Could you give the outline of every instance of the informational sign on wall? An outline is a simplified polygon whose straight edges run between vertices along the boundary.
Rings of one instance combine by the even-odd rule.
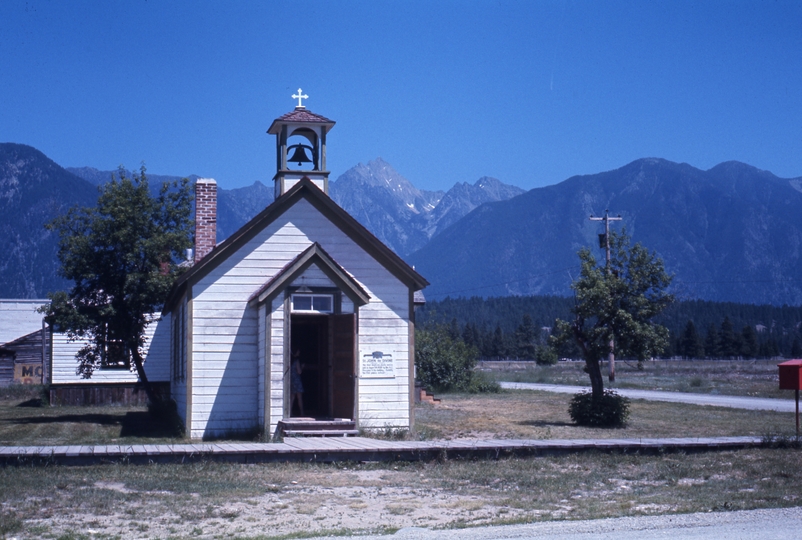
[[[14,364],[14,382],[21,384],[42,384],[43,369],[41,364]]]
[[[360,378],[395,378],[395,372],[392,353],[377,351],[371,352],[362,352],[360,359]]]

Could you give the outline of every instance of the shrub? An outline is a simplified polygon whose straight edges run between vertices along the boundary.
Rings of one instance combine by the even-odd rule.
[[[557,353],[553,347],[547,346],[541,346],[537,348],[536,355],[536,363],[539,365],[555,365],[558,361],[558,357]]]
[[[615,427],[624,426],[629,415],[629,399],[610,390],[605,390],[601,399],[594,400],[591,392],[584,392],[574,395],[569,406],[569,413],[573,421],[580,425],[596,427]]]
[[[485,374],[478,372],[473,372],[468,386],[465,390],[470,393],[496,393],[500,392],[501,388],[500,384],[497,381],[489,379]]]
[[[463,341],[453,341],[445,327],[436,327],[430,330],[417,330],[416,335],[415,360],[417,371],[417,377],[423,385],[433,390],[444,391],[448,390],[467,391],[474,377],[473,369],[477,363],[478,351],[473,347],[467,346]]]
[[[47,402],[49,398],[48,386],[44,385],[32,385],[13,383],[4,387],[0,387],[0,400],[20,400],[33,400],[38,399]]]

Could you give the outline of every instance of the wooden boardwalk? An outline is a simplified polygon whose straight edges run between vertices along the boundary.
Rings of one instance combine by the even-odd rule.
[[[287,462],[402,461],[479,458],[492,459],[509,456],[540,456],[592,451],[650,454],[664,452],[698,452],[762,447],[765,441],[757,437],[619,439],[551,440],[519,440],[513,439],[414,441],[390,441],[359,437],[339,437],[335,438],[288,438],[280,443],[257,443],[235,442],[141,445],[69,446],[0,446],[0,465],[83,465],[105,463],[183,463],[201,461],[217,461],[243,463]]]

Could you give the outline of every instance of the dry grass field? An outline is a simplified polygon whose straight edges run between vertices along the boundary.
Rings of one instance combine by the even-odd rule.
[[[239,465],[218,463],[143,466],[115,465],[37,469],[13,466],[0,471],[0,537],[72,539],[120,538],[286,538],[326,534],[392,532],[402,527],[456,527],[562,519],[586,519],[634,515],[798,506],[802,495],[798,483],[802,470],[799,449],[763,449],[746,451],[652,456],[601,454],[583,454],[544,458],[512,458],[493,461],[449,461],[422,463],[372,463]]]
[[[630,407],[630,420],[625,428],[605,429],[582,427],[573,424],[568,414],[570,395],[528,391],[506,391],[496,394],[446,394],[439,405],[420,405],[416,411],[416,428],[419,435],[428,438],[495,438],[569,439],[612,438],[690,437],[792,435],[795,428],[793,413],[783,413],[697,406],[685,404],[632,400]]]
[[[7,467],[0,469],[0,538],[94,539],[99,538],[294,538],[313,535],[395,531],[402,527],[456,527],[562,519],[583,519],[633,515],[792,506],[800,505],[802,466],[798,447],[693,454],[623,455],[601,453],[475,461],[447,460],[428,462],[245,465],[218,463],[137,466],[124,464],[65,467]],[[583,438],[745,435],[791,435],[794,415],[633,400],[630,425],[617,429],[589,429],[572,425],[566,411],[569,396],[538,392],[510,391],[486,395],[444,394],[440,405],[421,405],[416,409],[417,431],[409,436],[429,438],[500,437],[533,438]],[[161,442],[177,440],[168,427],[150,423],[145,408],[53,408],[39,403],[36,389],[0,390],[0,444],[86,444],[116,442]]]
[[[606,385],[612,388],[629,388],[745,396],[787,398],[792,394],[778,389],[778,360],[743,360],[733,361],[689,360],[657,360],[644,361],[639,368],[637,362],[622,360],[616,361],[616,382],[611,384],[606,380],[607,366],[603,367]],[[578,385],[589,386],[588,375],[583,371],[584,363],[568,361],[552,366],[538,366],[532,362],[485,362],[479,367],[492,378],[499,381]]]

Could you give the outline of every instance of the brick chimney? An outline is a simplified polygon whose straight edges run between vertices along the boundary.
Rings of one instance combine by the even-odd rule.
[[[196,264],[216,246],[216,226],[217,192],[216,181],[213,179],[197,179],[195,186],[195,204],[196,208],[195,221],[195,238],[194,261]]]

